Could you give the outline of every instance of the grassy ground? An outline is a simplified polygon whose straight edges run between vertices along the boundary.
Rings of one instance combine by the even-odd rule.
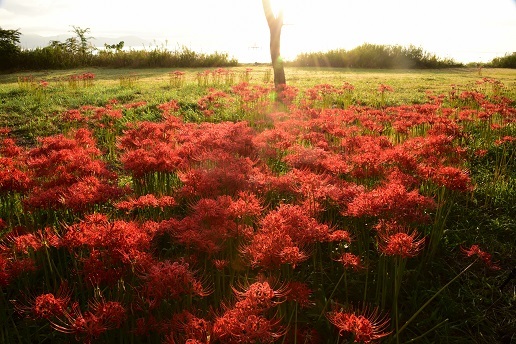
[[[116,99],[121,102],[131,102],[146,101],[150,107],[174,99],[180,99],[186,106],[193,106],[199,97],[205,94],[206,87],[198,87],[197,73],[205,71],[197,69],[184,69],[184,86],[180,88],[171,87],[170,69],[90,69],[86,70],[64,70],[60,71],[26,72],[0,75],[0,127],[5,126],[12,128],[17,135],[30,141],[40,135],[60,133],[60,128],[55,115],[69,109],[77,108],[83,105],[104,106],[110,99]],[[448,94],[454,84],[458,92],[473,88],[476,82],[482,78],[493,78],[503,83],[506,87],[506,96],[512,99],[516,99],[516,71],[508,69],[469,69],[465,68],[440,70],[365,70],[343,69],[286,68],[287,83],[302,90],[320,84],[328,84],[339,86],[346,82],[356,87],[353,96],[355,103],[367,105],[372,104],[378,100],[377,87],[381,84],[392,86],[395,92],[386,93],[385,99],[386,105],[395,105],[411,103],[424,103],[427,99],[426,91],[430,91],[436,94]],[[263,66],[231,68],[233,75],[230,83],[235,84],[243,80],[248,80],[254,84],[263,84],[271,81],[270,68]],[[79,75],[87,71],[95,74],[92,87],[69,87],[66,80],[72,75]],[[33,86],[20,84],[19,80],[30,77],[34,82]],[[49,83],[45,90],[40,85],[41,80]],[[252,68],[247,77],[243,77],[247,68]],[[225,79],[221,78],[219,87],[224,86]]]

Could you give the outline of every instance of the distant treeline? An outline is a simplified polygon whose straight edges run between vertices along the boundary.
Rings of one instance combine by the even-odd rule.
[[[88,67],[128,68],[158,68],[163,67],[170,68],[203,67],[226,67],[238,65],[238,60],[229,58],[228,54],[215,52],[211,54],[198,53],[184,47],[173,52],[163,47],[156,47],[152,49],[132,50],[125,50],[123,41],[113,45],[104,44],[104,49],[98,49],[91,44],[89,35],[89,28],[85,29],[73,26],[73,31],[75,35],[63,41],[50,41],[47,47],[26,50],[19,48],[21,32],[17,30],[3,30],[0,26],[0,70],[7,70],[28,69],[32,70],[51,69],[62,69]]]
[[[516,52],[511,53],[513,54],[506,54],[505,56],[501,57],[494,58],[491,62],[486,65],[486,67],[499,68],[516,68]]]
[[[234,59],[230,59],[226,53],[214,53],[210,54],[198,53],[185,47],[175,51],[170,51],[163,48],[155,48],[151,50],[98,50],[90,52],[71,51],[60,47],[48,46],[47,47],[21,51],[16,59],[14,68],[35,70],[40,69],[61,69],[87,67],[128,68],[162,68],[211,67],[225,67],[238,65],[238,61]]]
[[[426,52],[421,47],[410,46],[408,47],[370,44],[366,43],[351,50],[338,49],[325,52],[317,52],[300,54],[291,64],[292,66],[312,67],[363,68],[380,69],[403,68],[439,68],[460,67],[464,65],[451,59],[442,59],[433,54]]]
[[[197,53],[185,47],[174,51],[161,47],[140,50],[124,49],[124,41],[112,45],[104,44],[104,49],[98,49],[91,44],[89,35],[89,28],[85,29],[73,25],[73,36],[63,41],[50,41],[47,47],[24,50],[19,47],[21,31],[17,30],[3,30],[0,26],[0,70],[12,70],[27,69],[31,70],[52,69],[61,69],[89,67],[126,68],[164,68],[227,67],[239,65],[235,58],[229,58],[228,54],[215,52],[211,54]],[[338,49],[325,52],[316,52],[299,54],[294,61],[288,62],[289,66],[312,67],[362,68],[380,69],[401,68],[419,68],[423,69],[459,67],[465,66],[451,59],[443,59],[412,45],[408,47],[370,44],[366,43],[351,50]],[[516,52],[502,57],[496,58],[481,66],[500,68],[516,68]]]

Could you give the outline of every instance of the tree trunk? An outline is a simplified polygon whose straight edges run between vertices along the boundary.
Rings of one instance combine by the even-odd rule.
[[[269,0],[262,0],[262,3],[265,15],[270,31],[270,51],[271,59],[274,75],[274,82],[277,93],[281,93],[282,86],[286,84],[286,80],[285,75],[283,61],[280,52],[280,41],[281,31],[283,24],[283,13],[281,10],[275,17]]]

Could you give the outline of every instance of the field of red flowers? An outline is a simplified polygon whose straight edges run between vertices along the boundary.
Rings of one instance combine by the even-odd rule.
[[[515,218],[516,101],[503,96],[504,84],[484,77],[472,90],[428,95],[427,103],[387,106],[384,95],[397,91],[388,85],[379,85],[377,107],[352,103],[353,85],[318,85],[302,91],[289,85],[277,100],[270,86],[241,83],[228,88],[211,89],[195,104],[196,121],[177,98],[155,106],[158,121],[137,121],[140,109],[148,109],[146,102],[126,103],[114,100],[103,106],[82,106],[59,114],[65,133],[38,138],[36,145],[21,145],[7,127],[0,132],[0,285],[0,343],[244,343],[451,342],[509,342],[514,339],[514,297],[502,283],[515,262],[514,254],[485,244],[491,242],[469,229],[482,227],[471,214],[500,212]],[[514,243],[514,221],[501,234],[505,244]]]

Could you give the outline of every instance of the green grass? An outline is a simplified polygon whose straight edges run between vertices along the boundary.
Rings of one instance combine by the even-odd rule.
[[[206,87],[198,86],[196,74],[208,69],[182,69],[185,74],[185,85],[180,88],[171,87],[169,74],[173,69],[97,69],[85,69],[31,72],[24,72],[0,75],[0,127],[10,127],[18,137],[31,141],[38,136],[58,133],[62,130],[56,116],[64,111],[86,105],[104,106],[112,98],[124,103],[130,102],[147,101],[150,111],[158,104],[174,99],[179,100],[184,108],[192,108],[198,99],[207,92]],[[505,96],[516,100],[516,71],[505,69],[484,69],[480,72],[476,69],[469,68],[437,70],[371,70],[320,68],[304,68],[286,67],[287,83],[302,90],[321,84],[330,84],[338,87],[346,81],[354,86],[353,98],[354,104],[375,105],[378,101],[378,84],[384,84],[394,87],[394,92],[385,93],[385,105],[396,105],[410,103],[422,103],[427,101],[426,91],[431,91],[436,95],[449,93],[452,85],[456,85],[458,91],[474,88],[477,80],[486,77],[501,81],[505,86]],[[58,82],[72,75],[87,72],[95,73],[94,86],[72,88],[65,82]],[[270,70],[268,66],[253,66],[250,75],[250,84],[264,84],[263,79]],[[41,89],[37,86],[28,89],[19,87],[18,78],[31,75],[36,82],[45,81],[49,82],[47,89]],[[236,67],[228,69],[234,72],[234,84],[240,82],[247,67]],[[134,83],[129,86],[122,84],[120,78],[134,78]],[[224,88],[224,84],[217,87]]]

